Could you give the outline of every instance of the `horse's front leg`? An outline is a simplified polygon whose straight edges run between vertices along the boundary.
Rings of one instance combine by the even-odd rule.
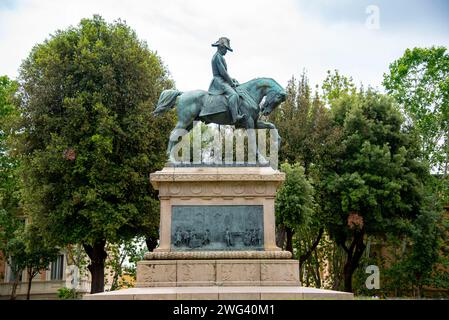
[[[275,125],[273,123],[265,121],[259,120],[258,120],[256,125],[257,129],[276,129]]]
[[[255,130],[257,127],[255,122],[253,118],[249,118],[247,121],[248,145],[248,162],[257,162],[261,165],[268,165],[269,161],[261,154],[257,145],[256,138],[256,134]]]
[[[270,129],[270,134],[271,134],[275,135],[272,140],[275,141],[277,141],[277,147],[278,151],[281,144],[281,138],[276,127],[273,123],[265,121],[259,120],[257,122],[257,129]]]
[[[172,131],[169,138],[169,142],[168,146],[167,151],[168,158],[170,163],[176,164],[182,161],[187,163],[190,159],[190,146],[185,144],[185,142],[189,142],[191,140],[183,141],[183,137],[188,134],[188,130],[186,130],[185,125],[179,121],[176,126]],[[178,143],[182,143],[181,148],[182,146],[182,159],[178,159]],[[181,141],[178,140],[181,138]]]

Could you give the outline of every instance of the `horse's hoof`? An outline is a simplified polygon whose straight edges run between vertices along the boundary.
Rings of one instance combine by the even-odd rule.
[[[269,165],[269,161],[264,157],[259,155],[258,160],[259,165],[260,165],[264,166]]]
[[[177,165],[181,164],[181,161],[176,160],[174,157],[169,157],[168,162],[173,165]]]

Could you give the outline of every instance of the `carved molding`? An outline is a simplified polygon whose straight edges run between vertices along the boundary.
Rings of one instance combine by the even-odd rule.
[[[178,182],[261,182],[272,182],[277,186],[285,180],[285,174],[271,168],[257,168],[259,167],[237,168],[230,167],[228,168],[165,168],[163,170],[150,174],[150,180],[155,189],[159,189],[161,183],[167,182],[171,183]],[[174,189],[172,193],[178,193]],[[261,193],[259,188],[257,193]]]
[[[290,251],[200,251],[198,252],[147,252],[144,257],[144,260],[183,260],[206,259],[210,260],[219,259],[291,259],[292,255]]]
[[[213,174],[215,175],[207,174],[208,175],[200,174],[179,174],[173,175],[154,173],[150,175],[151,182],[185,182],[192,181],[196,182],[201,181],[268,181],[281,182],[285,180],[285,174],[280,172],[272,175],[245,174]]]
[[[171,198],[180,197],[210,197],[214,198],[223,197],[274,197],[276,192],[277,184],[270,182],[254,182],[240,181],[238,182],[226,181],[220,182],[161,182],[159,185],[159,193],[160,197],[167,197]]]

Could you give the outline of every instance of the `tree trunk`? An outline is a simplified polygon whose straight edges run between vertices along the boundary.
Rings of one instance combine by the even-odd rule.
[[[284,247],[284,246],[286,235],[285,225],[281,224],[277,226],[276,231],[276,244],[278,247],[283,249]]]
[[[30,300],[30,294],[32,283],[33,277],[33,273],[32,269],[28,268],[27,272],[28,274],[28,284],[27,291],[26,300]]]
[[[151,252],[155,249],[157,245],[157,241],[158,239],[151,237],[147,237],[145,240],[147,247],[149,252]]]
[[[316,273],[315,282],[315,287],[317,288],[321,288],[321,282],[320,267],[318,254],[316,249],[315,247],[314,253],[316,262],[315,263],[315,275]]]
[[[15,280],[14,280],[11,293],[10,300],[16,300],[17,296],[16,297],[16,292],[19,282],[19,274],[20,274],[18,271],[15,277]]]
[[[286,231],[286,251],[289,251],[293,253],[293,230],[289,227],[285,227]]]
[[[96,242],[93,246],[85,244],[83,246],[86,252],[90,259],[90,263],[88,267],[92,277],[91,284],[91,294],[95,293],[104,292],[104,269],[105,261],[107,254],[105,250],[105,246],[106,242],[105,240],[101,240]]]
[[[346,262],[344,266],[344,290],[347,292],[353,292],[352,283],[352,277],[354,272],[359,265],[360,260],[366,247],[364,243],[364,235],[365,233],[363,228],[361,231],[354,231],[353,240],[349,248],[343,245],[343,247],[347,254]]]
[[[417,283],[416,288],[416,294],[418,299],[420,299],[422,294],[422,286],[423,288],[421,280],[422,276],[420,273],[417,273],[416,276]]]
[[[302,265],[308,260],[312,253],[317,247],[319,243],[324,232],[324,228],[322,226],[319,230],[318,236],[312,244],[312,245],[306,253],[300,256],[299,262],[299,266],[301,270]]]
[[[353,273],[351,272],[352,268],[352,263],[351,261],[347,261],[345,264],[344,269],[344,288],[345,292],[352,292],[352,277]]]

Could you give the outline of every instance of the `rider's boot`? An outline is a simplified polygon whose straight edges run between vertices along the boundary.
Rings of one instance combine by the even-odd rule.
[[[231,120],[232,124],[235,124],[242,120],[246,118],[246,115],[238,114],[238,110],[237,103],[233,103],[230,101],[229,105],[231,116]]]

